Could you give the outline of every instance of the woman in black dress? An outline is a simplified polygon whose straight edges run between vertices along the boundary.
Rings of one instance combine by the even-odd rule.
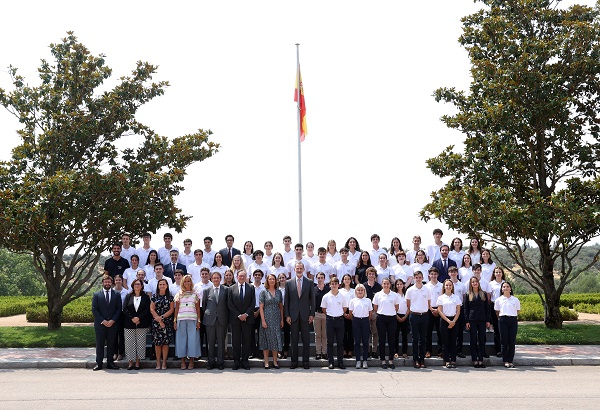
[[[173,324],[174,300],[169,291],[169,286],[167,280],[163,278],[158,281],[157,286],[157,294],[152,296],[151,301],[150,311],[153,318],[152,325],[152,333],[155,347],[156,361],[156,369],[167,370],[167,361],[169,346],[173,338]]]

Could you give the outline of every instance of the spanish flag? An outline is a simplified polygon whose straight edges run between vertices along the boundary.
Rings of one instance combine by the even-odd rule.
[[[296,84],[294,96],[294,101],[298,103],[298,107],[300,118],[300,122],[299,126],[300,130],[300,141],[303,142],[307,134],[306,115],[306,108],[303,88],[300,70],[300,66],[298,65],[296,80]]]

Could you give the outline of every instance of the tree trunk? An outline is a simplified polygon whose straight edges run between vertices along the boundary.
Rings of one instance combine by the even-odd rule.
[[[561,329],[563,320],[560,311],[560,294],[557,290],[555,285],[553,263],[550,254],[550,247],[546,242],[545,246],[541,247],[540,248],[541,265],[543,270],[543,275],[542,280],[545,299],[544,309],[545,308],[544,322],[547,328],[556,329]]]
[[[52,286],[48,286],[46,287],[48,294],[48,301],[47,305],[48,309],[48,330],[61,330],[63,306],[61,302],[61,296],[59,293],[55,292]],[[60,286],[56,286],[57,290]]]

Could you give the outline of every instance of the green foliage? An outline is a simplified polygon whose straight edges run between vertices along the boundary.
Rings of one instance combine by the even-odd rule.
[[[539,301],[539,296],[537,302],[521,302],[521,309],[518,316],[519,321],[544,321],[544,310],[543,306]],[[560,309],[561,314],[564,321],[574,321],[578,319],[577,312],[573,311],[566,307],[561,306]]]
[[[569,324],[560,329],[550,329],[541,324],[519,324],[517,335],[517,344],[537,344],[560,345],[596,345],[600,344],[600,325],[575,324]]]
[[[46,306],[47,302],[47,299],[42,297],[16,296],[0,296],[0,317],[4,317],[18,315],[26,313],[26,309],[31,306]]]
[[[32,257],[26,254],[16,254],[0,248],[0,296],[18,295],[29,296],[40,296],[45,294],[45,288],[44,283],[33,264]]]
[[[566,294],[562,295],[560,302],[560,306],[572,309],[578,304],[600,305],[600,292],[595,294]],[[538,295],[519,295],[518,297],[521,303],[536,303],[540,304],[540,300]]]
[[[579,303],[574,305],[574,309],[578,312],[594,314],[600,314],[600,304]]]
[[[91,297],[82,297],[70,303],[64,307],[62,317],[62,323],[88,323],[93,322],[94,318],[91,309]],[[37,304],[28,306],[26,310],[26,318],[28,322],[37,323],[41,323],[48,322],[48,308],[44,305]]]
[[[34,326],[36,327],[0,327],[0,348],[55,348],[78,347],[95,347],[95,334],[93,326],[66,326],[59,330],[50,331],[44,327]]]
[[[29,252],[46,285],[50,329],[59,328],[62,306],[85,294],[99,276],[97,265],[101,252],[125,230],[138,237],[145,231],[153,232],[167,225],[180,233],[188,219],[175,204],[174,197],[183,190],[182,182],[190,165],[208,158],[218,151],[219,145],[209,141],[210,131],[199,130],[195,133],[171,139],[157,134],[136,120],[135,115],[141,106],[164,93],[167,82],[151,82],[157,68],[146,62],[138,62],[131,75],[121,77],[114,88],[103,91],[98,90],[112,74],[103,55],[95,56],[70,32],[62,42],[50,45],[53,62],[43,59],[38,70],[40,83],[32,87],[10,66],[13,90],[9,92],[0,87],[0,104],[17,117],[22,125],[18,133],[22,141],[12,152],[12,158],[0,164],[0,246],[16,252]],[[65,251],[75,249],[72,258],[65,258]],[[120,148],[133,145],[141,139],[141,143],[135,148]],[[139,203],[138,198],[144,198],[143,207]]]
[[[504,246],[513,262],[505,266],[515,275],[542,294],[547,307],[545,321],[548,326],[560,327],[562,323],[558,303],[561,294],[570,281],[598,261],[600,251],[595,254],[590,265],[575,268],[571,262],[589,241],[600,234],[600,182],[598,160],[600,153],[600,126],[597,120],[600,109],[600,10],[598,5],[592,8],[576,5],[566,9],[557,6],[558,0],[478,0],[486,6],[478,12],[463,18],[463,33],[459,40],[469,53],[472,79],[468,93],[451,88],[440,88],[434,92],[435,100],[451,103],[457,110],[456,114],[443,116],[442,120],[447,126],[463,133],[465,137],[461,152],[450,146],[438,156],[426,161],[433,174],[447,179],[446,185],[432,194],[432,201],[421,210],[422,219],[439,218],[452,229],[482,238],[489,243]]]

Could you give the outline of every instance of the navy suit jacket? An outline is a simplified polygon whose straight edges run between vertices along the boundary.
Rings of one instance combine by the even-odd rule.
[[[447,265],[446,269],[444,269],[442,261],[442,259],[437,259],[437,260],[433,262],[432,266],[437,268],[439,271],[438,281],[442,283],[445,281],[443,280],[449,279],[448,268],[452,266],[457,266],[456,262],[448,257],[447,261]]]
[[[230,267],[232,263],[232,260],[233,256],[237,255],[241,255],[241,254],[240,250],[232,247],[231,249],[232,253],[231,259],[229,256],[228,248],[225,248],[221,249],[218,253],[222,255],[223,263],[224,266]]]
[[[228,306],[230,323],[240,323],[238,316],[244,313],[248,315],[245,323],[252,324],[254,323],[255,293],[255,288],[247,283],[244,284],[244,300],[240,302],[239,285],[236,283],[228,288],[227,294],[228,298]]]
[[[110,291],[110,303],[106,303],[104,289],[95,293],[94,294],[92,300],[92,311],[94,318],[94,327],[101,326],[101,322],[105,320],[112,320],[116,322],[120,317],[122,310],[122,306],[121,295],[116,292],[112,289]]]
[[[170,263],[166,265],[162,265],[164,266],[164,271],[163,276],[171,278],[172,282],[175,283],[174,274],[174,272],[172,268],[172,263]],[[177,263],[176,265],[176,269],[180,269],[183,270],[185,276],[187,273],[187,267],[181,263]]]

